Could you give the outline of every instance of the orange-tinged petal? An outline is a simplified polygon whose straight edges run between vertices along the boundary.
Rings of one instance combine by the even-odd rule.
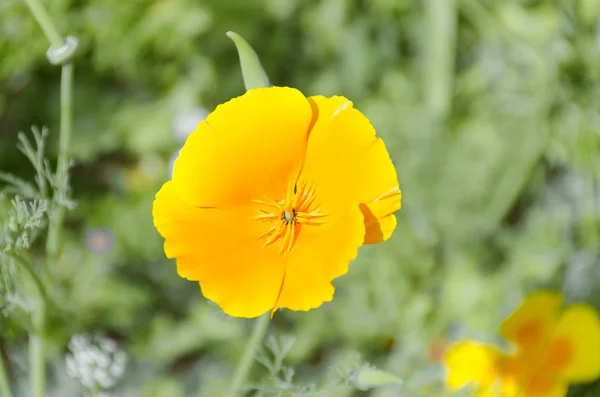
[[[230,211],[211,208],[199,208],[188,204],[180,198],[173,182],[167,182],[157,194],[153,210],[155,225],[165,240],[165,251],[168,257],[176,257],[178,272],[181,277],[199,281],[204,296],[219,305],[225,313],[238,317],[256,317],[270,310],[276,301],[284,275],[285,262],[276,247],[265,247],[257,239],[267,231],[268,224],[249,220],[256,212],[245,210]]]
[[[532,294],[525,299],[522,303],[503,323],[500,330],[505,339],[513,343],[522,355],[534,357],[540,354],[542,349],[546,348],[553,334],[558,321],[561,303],[563,299],[561,294],[557,292],[544,291]]]
[[[302,93],[295,89],[284,87],[271,87],[252,90],[217,107],[196,129],[187,140],[174,166],[173,180],[182,200],[201,207],[235,208],[246,207],[252,200],[266,197],[278,201],[284,198],[289,180],[296,178],[305,157],[306,142],[313,116],[311,106]]]
[[[513,353],[506,356],[501,365],[502,373],[502,381],[500,387],[500,395],[503,397],[511,397],[521,394],[528,380],[532,378],[531,369],[531,361],[532,357]]]
[[[317,118],[309,137],[306,157],[302,174],[304,178],[313,181],[327,190],[326,194],[337,197],[338,202],[350,201],[359,203],[365,220],[366,233],[364,243],[377,243],[388,239],[396,226],[394,212],[401,208],[401,195],[395,170],[383,141],[376,137],[374,129],[367,118],[352,106],[352,102],[343,97],[326,98],[321,96],[309,97]]]
[[[554,375],[546,372],[539,372],[528,381],[527,385],[523,385],[522,391],[519,395],[523,397],[565,397],[568,391],[568,384],[558,378]]]
[[[575,304],[567,307],[560,318],[550,350],[550,357],[563,378],[571,382],[585,382],[592,381],[600,377],[600,319],[597,312],[591,306],[583,304]]]
[[[444,363],[446,371],[446,376],[445,381],[448,388],[452,390],[457,390],[470,384],[483,392],[489,389],[497,382],[501,382],[501,363],[505,356],[502,351],[493,346],[471,341],[461,341],[451,346],[444,356]]]
[[[317,200],[320,200],[320,210],[326,215],[324,223],[317,225],[299,224],[298,236],[293,248],[288,255],[285,278],[281,292],[275,308],[283,307],[295,310],[308,310],[318,307],[324,302],[332,301],[334,290],[331,280],[347,273],[349,262],[355,258],[359,247],[362,245],[365,231],[362,215],[357,205],[336,205],[328,200],[317,190]]]
[[[391,214],[384,216],[380,215],[386,213],[390,210],[385,208],[391,205],[394,205],[391,200],[385,200],[379,201],[375,200],[367,204],[363,203],[360,204],[360,208],[363,214],[366,229],[365,238],[365,244],[375,244],[387,240],[391,235],[395,229],[397,222],[395,215]],[[398,200],[398,206],[401,199],[401,193],[394,198]],[[377,214],[380,214],[379,219]]]

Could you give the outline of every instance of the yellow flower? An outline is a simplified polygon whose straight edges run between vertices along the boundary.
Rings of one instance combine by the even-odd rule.
[[[515,351],[505,352],[493,346],[470,341],[462,341],[453,345],[446,353],[444,360],[447,372],[446,383],[449,389],[456,390],[470,384],[478,397],[565,397],[569,384],[593,381],[600,376],[600,319],[597,312],[589,305],[581,304],[569,305],[561,312],[562,295],[555,292],[537,292],[526,298],[519,308],[504,321],[500,329],[503,337],[513,345]]]
[[[153,212],[155,226],[164,238],[166,256],[177,259],[178,274],[182,277],[199,282],[203,295],[220,306],[228,314],[239,317],[253,317],[281,308],[308,310],[332,299],[335,290],[331,281],[347,272],[349,264],[363,243],[377,243],[389,238],[396,225],[394,213],[400,208],[401,196],[395,171],[383,142],[375,136],[375,131],[366,118],[345,97],[306,97],[296,89],[284,87],[254,89],[220,106],[203,121],[189,137],[175,163],[172,181],[166,182],[156,196]]]

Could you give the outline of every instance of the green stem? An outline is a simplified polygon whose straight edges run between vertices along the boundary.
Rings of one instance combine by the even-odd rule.
[[[4,356],[0,349],[0,393],[1,397],[12,397],[9,380],[6,368],[4,362]]]
[[[59,179],[60,188],[66,185],[66,181],[69,163],[69,148],[72,131],[72,99],[73,77],[73,66],[71,62],[67,62],[61,66],[60,111],[60,125],[59,152],[57,166],[57,175]],[[58,205],[50,219],[46,249],[47,258],[46,263],[46,274],[50,268],[57,263],[59,258],[61,233],[64,217],[64,208]],[[63,39],[56,28],[52,20],[39,0],[25,0],[32,14],[40,26],[50,43],[56,48],[60,48],[65,44]]]
[[[72,108],[73,77],[74,73],[74,68],[72,62],[69,62],[61,66],[60,110],[60,131],[59,150],[57,172],[59,175],[62,173],[66,174],[68,170],[70,158],[69,153],[69,149],[72,132],[73,117]]]
[[[30,373],[30,381],[32,397],[44,397],[45,379],[45,357],[44,338],[43,331],[36,333],[30,333],[29,338],[29,349]]]
[[[55,48],[59,48],[63,46],[63,39],[56,28],[50,17],[43,6],[39,0],[25,0],[26,3],[30,10],[30,11],[40,26],[49,41]]]
[[[8,254],[30,277],[36,289],[38,301],[38,307],[34,310],[32,321],[34,330],[30,332],[29,339],[30,380],[30,384],[33,397],[43,397],[45,384],[45,351],[44,346],[46,309],[48,301],[46,292],[40,279],[27,261],[15,254]]]
[[[440,121],[444,120],[449,113],[452,101],[456,39],[456,22],[457,16],[455,0],[426,0],[427,40],[424,50],[424,66],[425,102],[435,120]]]
[[[30,333],[29,349],[31,390],[33,397],[43,397],[45,385],[45,338],[46,298],[45,291],[39,279],[29,267],[30,273],[40,292],[40,306],[33,316],[34,332]],[[65,62],[61,67],[60,110],[60,126],[59,151],[56,174],[59,182],[58,189],[65,188],[68,176],[69,157],[68,152],[72,128],[72,99],[73,77],[73,66],[71,62]],[[57,205],[50,218],[46,248],[46,276],[48,276],[48,271],[58,260],[61,244],[60,242],[64,216],[64,209],[61,205]],[[31,12],[54,49],[62,48],[65,43],[42,4],[39,0],[25,0]]]
[[[245,351],[236,369],[228,391],[225,395],[227,397],[233,397],[237,395],[244,383],[250,370],[252,362],[256,354],[256,352],[263,340],[269,324],[270,318],[270,314],[268,313],[256,320],[250,339],[245,349]]]
[[[60,125],[59,150],[56,175],[60,178],[59,183],[59,189],[66,187],[67,183],[69,163],[70,162],[69,149],[71,139],[73,118],[72,111],[72,102],[73,80],[74,68],[72,62],[68,62],[61,67],[60,113]],[[47,268],[52,268],[58,261],[60,253],[61,244],[60,244],[62,228],[65,214],[65,208],[60,205],[55,208],[50,220],[46,247],[47,259]]]

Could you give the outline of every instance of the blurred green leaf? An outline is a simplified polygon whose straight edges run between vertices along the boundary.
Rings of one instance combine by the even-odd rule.
[[[355,385],[358,389],[363,390],[367,390],[371,388],[391,385],[394,384],[401,384],[402,380],[398,377],[388,372],[372,368],[364,368],[359,370],[354,379]]]

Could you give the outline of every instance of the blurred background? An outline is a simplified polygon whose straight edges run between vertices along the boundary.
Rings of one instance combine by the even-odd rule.
[[[219,396],[250,335],[251,321],[227,317],[201,296],[198,285],[177,277],[174,261],[165,259],[161,239],[152,224],[151,208],[155,193],[170,176],[172,163],[189,132],[218,104],[245,92],[236,50],[224,32],[237,31],[255,48],[272,83],[297,87],[307,95],[345,95],[372,121],[396,165],[404,197],[395,234],[387,243],[362,248],[349,273],[336,281],[335,300],[309,312],[280,311],[274,317],[269,334],[296,338],[283,363],[294,368],[295,396],[305,395],[301,386],[317,385],[325,396],[444,396],[439,355],[447,343],[462,337],[497,342],[499,324],[531,290],[550,288],[563,291],[568,302],[584,301],[600,307],[600,56],[599,0],[128,0],[56,0],[43,2],[63,34],[77,36],[82,43],[75,59],[75,119],[72,147],[72,192],[78,206],[68,213],[64,248],[53,289],[59,308],[52,316],[49,352],[49,396],[80,396],[85,390],[64,360],[72,336],[98,333],[115,341],[128,358],[124,375],[107,390],[114,396]],[[34,170],[17,148],[17,132],[44,125],[50,127],[48,158],[54,162],[57,152],[60,71],[45,60],[48,43],[22,0],[1,0],[0,5],[0,169],[33,180]],[[11,356],[9,373],[17,380],[26,375],[26,334],[16,309],[5,309],[0,321],[1,350]],[[405,383],[363,392],[330,379],[346,379],[356,365],[366,362],[400,376]],[[252,372],[252,384],[262,385],[263,395],[284,388],[258,363]],[[600,396],[600,383],[572,388],[570,396]]]

